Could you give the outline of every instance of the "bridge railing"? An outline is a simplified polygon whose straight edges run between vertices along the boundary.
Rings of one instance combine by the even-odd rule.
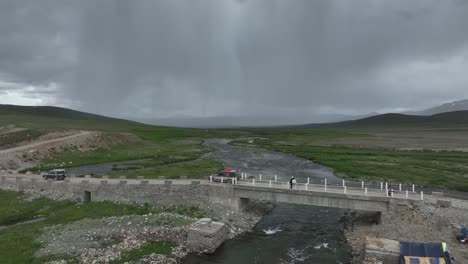
[[[296,179],[295,189],[306,190],[312,190],[321,188],[325,191],[341,191],[344,193],[354,194],[373,195],[403,198],[405,199],[417,197],[423,200],[425,195],[421,189],[419,192],[414,184],[393,183],[370,181],[360,181],[340,179],[331,179],[312,177],[308,178],[304,178]],[[288,178],[281,178],[276,175],[258,174],[254,174],[243,172],[241,175],[241,182],[244,182],[248,184],[266,185],[270,187],[290,188]]]

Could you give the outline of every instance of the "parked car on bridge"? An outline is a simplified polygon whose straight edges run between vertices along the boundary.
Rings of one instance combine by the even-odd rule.
[[[229,167],[227,167],[221,172],[217,174],[210,175],[208,178],[210,181],[215,182],[220,182],[222,181],[226,183],[232,183],[232,179],[234,178],[238,180],[240,179],[240,174],[235,170]]]
[[[59,180],[64,180],[67,176],[67,171],[64,169],[53,169],[55,170],[51,170],[46,173],[42,175],[44,180],[50,179]]]

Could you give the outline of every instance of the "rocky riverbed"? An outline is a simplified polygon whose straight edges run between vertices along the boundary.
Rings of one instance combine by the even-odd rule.
[[[265,215],[252,231],[227,241],[212,255],[189,255],[182,263],[187,264],[226,264],[249,263],[318,263],[325,264],[348,263],[349,257],[349,250],[345,242],[340,222],[340,218],[345,211],[340,209],[290,204],[278,204],[271,212]],[[216,159],[225,165],[253,175],[261,174],[270,177],[276,175],[283,181],[294,175],[299,182],[305,182],[309,176],[313,180],[327,179],[332,180],[338,180],[331,169],[292,155],[259,148],[233,146],[228,144],[229,140],[222,139],[206,140],[204,144],[217,150],[205,156]]]

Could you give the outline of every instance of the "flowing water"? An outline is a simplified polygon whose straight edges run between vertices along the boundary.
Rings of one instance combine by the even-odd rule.
[[[349,251],[341,230],[340,219],[344,212],[340,209],[290,204],[278,204],[251,232],[232,240],[227,241],[212,255],[189,255],[183,264],[219,264],[224,263],[229,264],[272,263],[307,263],[322,264],[349,263]],[[227,140],[207,140],[205,144],[217,150],[205,156],[214,158],[226,165],[252,174],[275,175],[285,181],[291,176],[295,176],[300,182],[304,182],[307,177],[325,179],[338,180],[331,169],[291,155],[257,148],[245,148],[230,146]]]

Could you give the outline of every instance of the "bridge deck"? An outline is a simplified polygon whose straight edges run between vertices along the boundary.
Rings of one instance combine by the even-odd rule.
[[[296,190],[313,192],[317,193],[318,192],[328,193],[345,194],[356,196],[369,197],[388,197],[386,190],[377,189],[373,188],[367,188],[367,194],[366,189],[354,187],[346,187],[346,191],[343,186],[329,185],[326,186],[317,184],[300,184],[295,184],[292,190]],[[244,186],[249,186],[263,188],[271,188],[273,192],[276,189],[280,189],[285,190],[290,189],[288,182],[272,182],[270,186],[270,181],[255,181],[255,184],[251,181],[245,180],[240,180],[237,185]],[[408,191],[401,191],[395,190],[391,198],[400,199],[417,200],[421,200],[421,194],[419,193]]]

